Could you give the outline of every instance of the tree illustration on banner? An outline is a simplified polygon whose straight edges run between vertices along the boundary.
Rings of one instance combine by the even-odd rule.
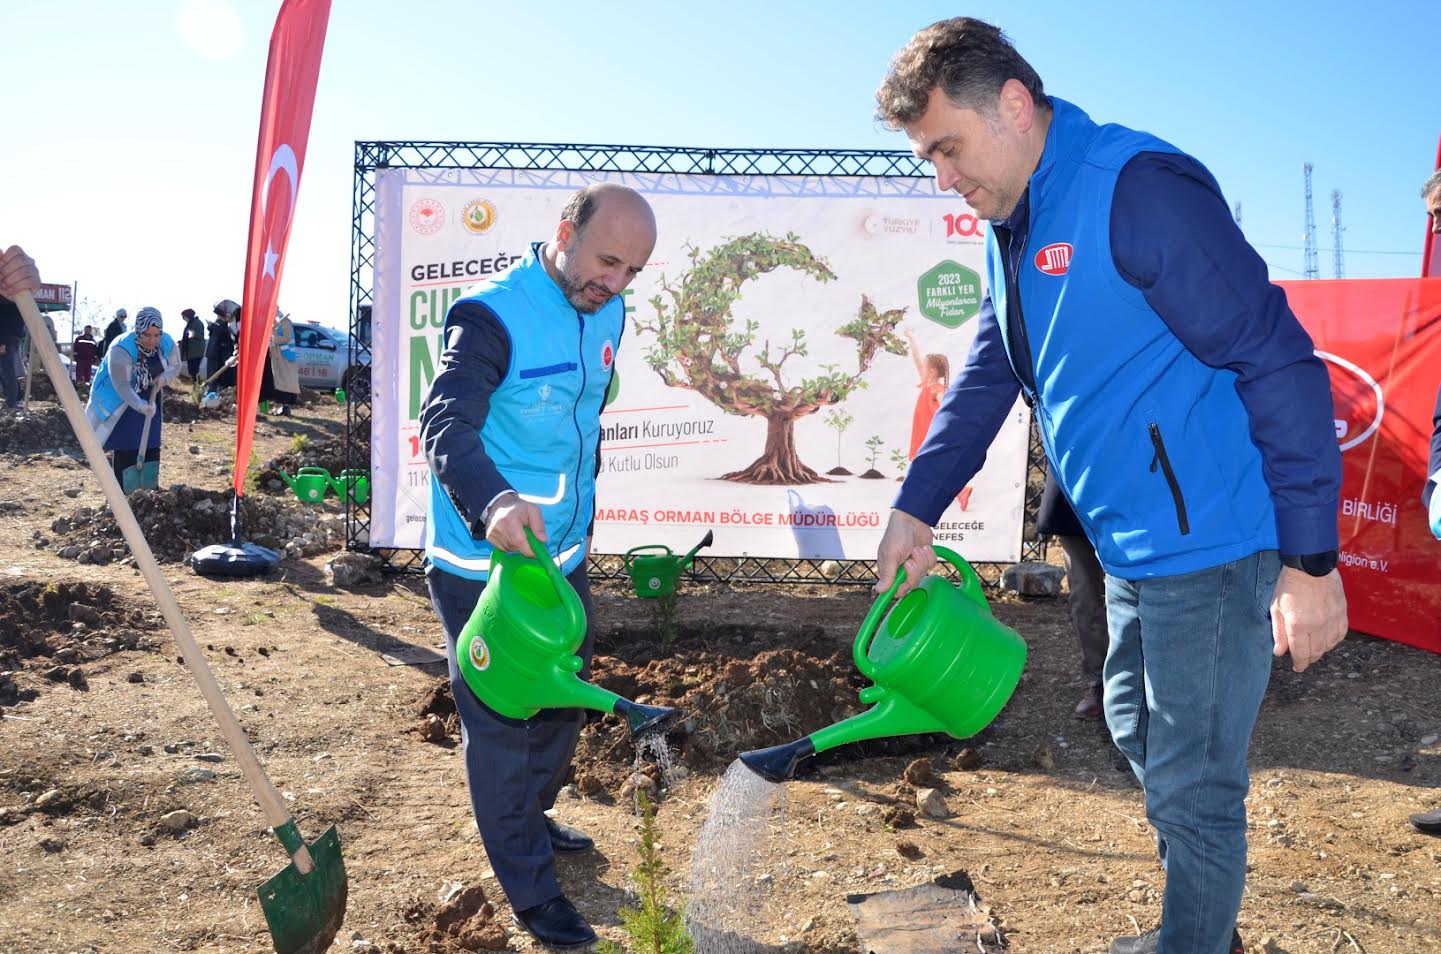
[[[868,452],[869,469],[860,475],[862,479],[880,479],[886,476],[876,469],[876,463],[882,452],[884,445],[884,439],[878,434],[874,434],[864,442]]]
[[[662,293],[649,300],[655,311],[654,322],[636,321],[635,329],[653,334],[656,342],[646,351],[646,361],[670,387],[693,390],[730,415],[764,417],[768,424],[763,454],[744,469],[721,475],[725,479],[748,483],[792,485],[828,481],[798,459],[794,441],[794,421],[827,406],[837,404],[863,385],[862,377],[879,349],[904,356],[906,347],[894,331],[904,314],[904,308],[880,312],[863,293],[857,316],[839,327],[835,333],[857,342],[857,371],[848,375],[836,364],[821,365],[820,373],[788,385],[781,370],[789,360],[809,354],[804,331],[792,328],[789,342],[774,345],[768,338],[757,344],[758,320],[735,321],[730,312],[746,282],[782,267],[799,271],[821,282],[836,280],[832,270],[791,232],[781,238],[758,232],[730,239],[706,252],[686,244],[690,266],[674,283],[662,276]]]

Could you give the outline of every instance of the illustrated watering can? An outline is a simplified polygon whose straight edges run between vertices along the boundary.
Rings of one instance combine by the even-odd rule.
[[[633,548],[624,554],[624,565],[632,580],[636,595],[643,598],[657,598],[670,595],[674,590],[675,584],[681,573],[690,566],[697,552],[713,543],[713,531],[709,531],[698,544],[682,557],[675,557],[669,547],[664,545],[646,545]]]
[[[974,569],[953,551],[937,546],[934,551],[953,565],[963,578],[959,588],[941,576],[931,575],[892,607],[891,603],[905,576],[899,567],[894,584],[874,602],[854,641],[853,656],[858,669],[876,684],[860,691],[860,701],[874,705],[867,711],[787,744],[741,753],[740,760],[763,777],[776,782],[792,778],[802,758],[854,741],[922,733],[944,732],[959,740],[975,735],[998,715],[1018,684],[1028,649],[1018,633],[993,618]]]
[[[326,469],[318,467],[301,467],[294,477],[282,471],[278,473],[299,500],[308,503],[319,503],[325,498],[327,490],[332,486],[332,477]]]
[[[368,501],[370,488],[368,472],[360,469],[345,469],[329,481],[329,485],[339,497],[343,500],[350,496],[356,504],[364,504]]]
[[[675,708],[637,704],[579,677],[584,662],[576,653],[585,638],[586,618],[581,600],[541,543],[526,530],[535,558],[497,550],[491,559],[489,579],[457,643],[456,654],[463,680],[480,701],[498,714],[513,719],[529,719],[541,709],[578,707],[616,713],[626,720],[632,738],[655,732],[680,713]]]

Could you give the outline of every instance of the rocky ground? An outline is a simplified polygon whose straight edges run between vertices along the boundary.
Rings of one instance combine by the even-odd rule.
[[[255,888],[285,863],[126,550],[56,406],[40,402],[25,417],[0,420],[0,954],[270,950]],[[534,949],[514,931],[472,822],[449,689],[433,652],[441,638],[422,582],[414,576],[377,578],[360,556],[327,573],[342,545],[340,504],[305,505],[273,487],[267,471],[336,460],[345,409],[315,396],[290,417],[261,419],[244,519],[255,537],[285,554],[278,572],[261,580],[204,580],[179,563],[187,549],[225,537],[234,423],[226,411],[173,416],[166,428],[161,490],[134,497],[135,508],[223,691],[308,838],[337,825],[349,876],[350,905],[335,950],[386,952]],[[1158,918],[1162,881],[1140,795],[1097,723],[1076,721],[1069,711],[1081,692],[1063,600],[1027,600],[998,595],[995,613],[1027,639],[1031,653],[1020,689],[1000,719],[974,740],[928,737],[845,748],[816,759],[767,818],[735,897],[755,905],[743,932],[763,950],[858,951],[850,896],[958,878],[974,885],[1012,951],[1092,953]],[[1298,676],[1278,662],[1252,753],[1251,874],[1239,924],[1251,954],[1418,953],[1441,948],[1441,843],[1407,829],[1404,815],[1441,803],[1441,657],[1356,635],[1310,672]],[[678,896],[716,783],[735,753],[805,734],[859,709],[849,646],[870,599],[858,587],[686,585],[676,610],[674,642],[661,645],[652,610],[618,584],[598,583],[597,680],[624,694],[686,710],[668,737],[673,769],[636,750],[611,716],[588,723],[558,816],[595,836],[597,852],[561,861],[563,886],[606,938],[624,940],[616,910],[627,902],[638,839],[633,791],[655,794],[668,883]]]

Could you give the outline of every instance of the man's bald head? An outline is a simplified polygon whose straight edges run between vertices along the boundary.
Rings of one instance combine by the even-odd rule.
[[[551,246],[554,255],[547,255],[548,270],[574,308],[592,314],[626,288],[647,262],[655,246],[657,233],[655,217],[647,201],[635,190],[613,183],[598,183],[580,190],[566,203]]]

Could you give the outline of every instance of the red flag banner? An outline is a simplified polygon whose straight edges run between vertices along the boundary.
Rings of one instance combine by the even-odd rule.
[[[242,307],[237,390],[237,441],[233,483],[236,495],[243,495],[245,472],[252,445],[257,401],[275,316],[286,248],[300,183],[331,0],[284,0],[272,32],[262,103],[254,177]]]
[[[1337,439],[1343,453],[1343,483],[1340,521],[1341,567],[1352,629],[1441,653],[1441,544],[1431,535],[1421,494],[1426,479],[1433,410],[1441,378],[1441,278],[1282,282],[1288,300],[1330,370]]]

